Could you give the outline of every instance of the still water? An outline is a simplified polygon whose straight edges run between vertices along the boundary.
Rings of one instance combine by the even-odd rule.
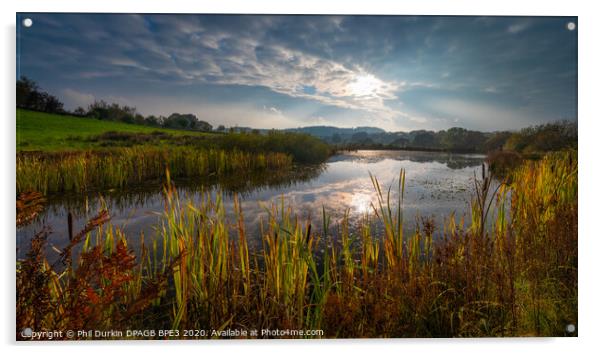
[[[377,201],[370,174],[377,178],[385,195],[390,185],[392,205],[396,205],[400,168],[406,171],[404,202],[404,229],[412,231],[420,217],[432,217],[440,233],[444,221],[454,214],[457,219],[467,214],[474,187],[474,175],[480,176],[484,155],[403,151],[359,151],[339,154],[331,157],[323,166],[297,174],[302,177],[289,178],[285,181],[245,184],[245,178],[236,178],[246,188],[237,188],[249,235],[258,234],[260,219],[266,219],[267,209],[274,203],[288,205],[301,220],[307,220],[310,216],[314,227],[320,228],[323,208],[331,215],[331,220],[336,224],[348,210],[352,230],[365,215],[373,211],[371,205]],[[108,191],[103,194],[103,200],[111,214],[111,224],[122,228],[130,237],[144,232],[146,239],[152,237],[163,208],[163,198],[160,186],[142,187],[125,193]],[[30,237],[45,224],[53,231],[48,240],[58,248],[68,243],[68,229],[67,216],[70,210],[74,216],[74,232],[82,228],[88,218],[94,216],[101,202],[97,195],[51,198],[45,211],[35,223],[17,230],[18,258],[26,252]],[[200,199],[203,189],[215,195],[218,190],[224,190],[226,211],[232,213],[233,196],[232,187],[218,184],[207,187],[190,187],[190,183],[183,183],[179,190],[180,196],[193,201]]]

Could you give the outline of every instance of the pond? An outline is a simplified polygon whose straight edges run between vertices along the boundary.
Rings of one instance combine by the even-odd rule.
[[[207,187],[193,186],[189,183],[178,184],[179,194],[194,201],[200,199],[203,191],[214,194],[223,189],[226,211],[232,214],[233,190],[238,192],[239,197],[249,235],[258,235],[260,219],[266,219],[268,209],[273,203],[289,205],[301,221],[310,218],[314,227],[321,227],[322,207],[331,217],[332,223],[340,221],[347,210],[352,230],[365,215],[374,212],[371,205],[378,200],[369,174],[377,178],[385,195],[390,185],[392,205],[396,205],[400,169],[404,169],[406,174],[404,201],[404,229],[409,232],[414,230],[417,220],[422,217],[432,218],[436,226],[436,233],[440,233],[444,222],[453,214],[458,219],[467,215],[474,188],[474,175],[480,176],[484,159],[483,155],[408,151],[357,151],[337,154],[321,166],[296,172],[296,176],[282,179],[266,178],[265,183],[247,183],[246,178],[234,178],[239,184],[220,183]],[[126,193],[111,191],[104,192],[102,200],[96,195],[50,198],[44,212],[35,223],[17,230],[18,258],[24,256],[32,235],[44,225],[51,228],[50,244],[60,248],[68,243],[68,212],[73,214],[74,230],[79,230],[99,209],[101,201],[106,204],[111,214],[111,223],[124,229],[127,235],[138,235],[143,231],[147,239],[152,236],[160,214],[164,210],[162,188],[158,185],[131,190]],[[251,244],[258,242],[258,236],[249,240]]]

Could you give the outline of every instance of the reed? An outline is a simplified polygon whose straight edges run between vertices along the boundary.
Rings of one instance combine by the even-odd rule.
[[[17,193],[32,191],[37,191],[46,195],[55,193],[97,191],[139,185],[150,181],[161,182],[165,180],[165,170],[170,169],[173,178],[206,178],[210,176],[221,177],[233,174],[246,174],[258,171],[290,169],[292,165],[292,157],[283,153],[252,153],[235,150],[197,149],[182,147],[174,147],[164,148],[143,146],[81,152],[33,153],[22,152],[17,155],[16,174]]]
[[[267,215],[260,228],[258,250],[250,247],[243,212],[235,198],[235,218],[227,219],[221,195],[205,194],[201,201],[194,202],[179,195],[166,172],[165,206],[151,246],[136,257],[127,249],[127,237],[116,228],[103,226],[105,219],[94,220],[71,243],[84,242],[84,248],[62,272],[47,263],[41,246],[45,237],[35,237],[28,257],[20,262],[17,271],[17,326],[88,328],[118,328],[141,326],[180,329],[200,328],[221,329],[322,329],[325,337],[448,337],[485,336],[564,336],[566,324],[577,324],[577,168],[576,151],[548,155],[538,161],[529,161],[515,170],[508,183],[495,184],[485,171],[475,178],[475,198],[469,218],[458,223],[451,216],[440,237],[435,237],[435,226],[430,219],[419,220],[413,234],[403,234],[403,209],[405,174],[401,171],[396,190],[382,187],[376,177],[372,177],[377,200],[370,215],[366,215],[357,235],[351,231],[347,217],[338,225],[331,225],[330,218],[323,209],[320,231],[311,220],[300,220],[283,201],[266,209]],[[43,300],[43,306],[33,306],[33,297]],[[84,320],[74,317],[75,311],[83,310]]]

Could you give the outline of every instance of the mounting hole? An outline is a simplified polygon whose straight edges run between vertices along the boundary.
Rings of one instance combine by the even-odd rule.
[[[26,18],[22,20],[22,23],[24,27],[31,27],[33,23],[32,19],[28,18]]]
[[[566,26],[569,31],[572,31],[576,29],[576,24],[573,22],[568,22]]]
[[[566,327],[566,331],[569,333],[574,333],[576,329],[575,325],[573,324],[568,324]]]

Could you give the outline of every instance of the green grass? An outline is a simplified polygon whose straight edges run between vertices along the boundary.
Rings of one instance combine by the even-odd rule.
[[[106,151],[116,148],[143,146],[157,148],[186,147],[200,149],[214,149],[228,151],[239,151],[254,154],[283,153],[292,157],[295,163],[304,164],[316,164],[324,162],[334,151],[331,147],[317,138],[305,134],[277,131],[272,131],[267,134],[237,133],[215,133],[167,129],[108,121],[103,121],[87,118],[49,114],[18,109],[17,114],[17,154],[29,151],[55,152],[76,151]]]
[[[17,109],[16,129],[17,133],[17,151],[57,151],[86,149],[98,147],[96,143],[88,141],[84,138],[90,138],[111,131],[134,133],[150,133],[159,131],[173,135],[181,136],[185,135],[192,136],[208,135],[209,133],[185,131],[109,121],[103,121],[95,119],[53,114]]]

